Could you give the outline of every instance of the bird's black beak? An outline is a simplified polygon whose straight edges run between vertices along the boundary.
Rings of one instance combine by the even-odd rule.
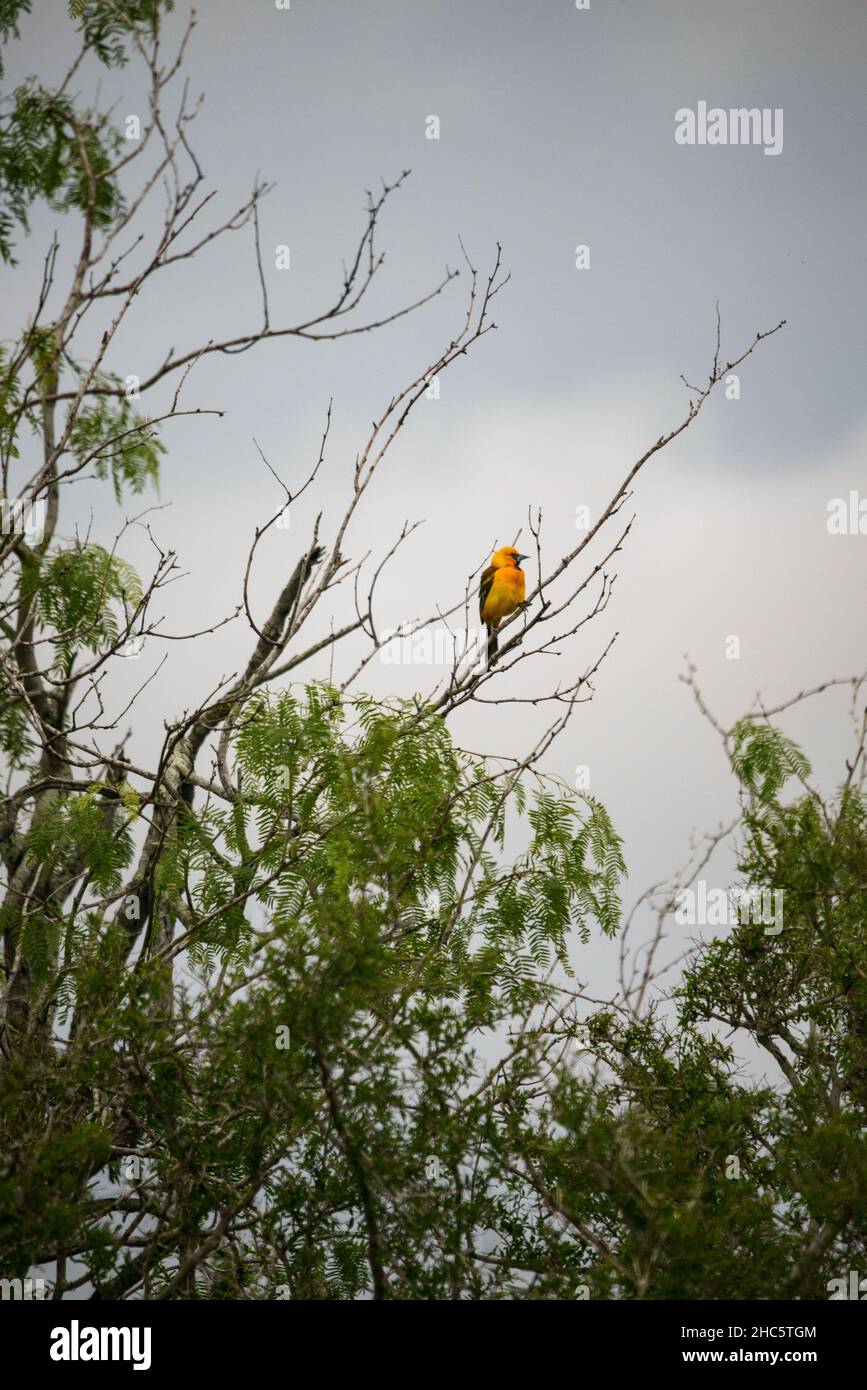
[[[521,562],[525,560],[530,556],[522,554],[517,554],[516,559],[516,565],[520,566]]]

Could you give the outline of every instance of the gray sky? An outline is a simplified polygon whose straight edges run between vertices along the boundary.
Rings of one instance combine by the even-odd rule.
[[[593,0],[585,13],[568,0],[296,0],[283,12],[269,0],[206,0],[189,54],[191,86],[207,95],[192,141],[225,213],[246,197],[255,171],[278,182],[261,215],[273,320],[295,321],[335,296],[341,266],[363,225],[363,190],[413,168],[381,223],[386,263],[369,304],[371,316],[418,296],[459,260],[458,235],[484,271],[499,239],[512,280],[495,305],[498,328],[442,379],[440,400],[422,401],[383,470],[350,537],[350,553],[385,552],[404,518],[426,520],[383,584],[379,622],[391,626],[460,597],[466,576],[496,539],[507,541],[540,505],[549,560],[575,545],[575,507],[599,508],[636,456],[683,414],[688,394],[678,377],[705,378],[713,358],[714,304],[719,299],[726,357],[784,317],[789,325],[740,368],[741,399],[715,398],[699,420],[639,478],[636,519],[609,614],[569,645],[557,671],[587,667],[616,627],[621,635],[597,682],[596,702],[580,709],[546,765],[571,780],[582,763],[624,837],[635,892],[683,862],[690,833],[711,828],[735,807],[719,746],[677,678],[687,651],[698,664],[707,700],[730,722],[760,688],[769,702],[864,666],[866,535],[829,536],[827,501],[867,487],[867,417],[863,389],[865,301],[863,88],[867,19],[862,0],[693,0]],[[292,487],[315,459],[328,398],[334,396],[334,425],[322,483],[265,551],[252,589],[260,615],[304,543],[315,510],[333,523],[371,417],[444,346],[463,316],[465,278],[432,305],[374,335],[322,346],[287,340],[199,367],[187,387],[187,404],[225,408],[225,419],[172,425],[156,530],[190,574],[170,591],[169,631],[202,627],[236,604],[251,530],[281,502],[252,437]],[[144,376],[167,352],[244,330],[260,313],[251,238],[246,233],[167,273],[142,298],[110,365]],[[191,649],[176,643],[144,699],[132,753],[153,766],[161,721],[195,705],[246,657],[250,636],[238,623]],[[698,105],[783,109],[784,146],[775,158],[755,146],[678,146],[674,111]],[[34,70],[47,82],[62,73],[70,51],[65,6],[40,4],[10,54],[8,81]],[[847,742],[844,698],[831,694],[790,720],[827,786],[839,778]],[[513,706],[463,715],[454,732],[475,749],[514,752],[527,746],[544,713]],[[1,273],[7,337],[28,312],[55,217],[42,215],[20,251],[21,274]],[[136,65],[102,79],[117,119],[146,109]],[[95,517],[94,534],[105,540],[118,514],[96,490],[80,487],[64,530]],[[431,672],[373,667],[366,685],[379,692],[428,688]],[[129,688],[156,666],[162,647],[129,664]],[[605,977],[609,967],[595,944],[581,958],[586,974]],[[292,270],[272,270],[274,246],[291,246]],[[575,270],[576,245],[590,245],[590,270]],[[440,140],[425,139],[427,116],[440,117]],[[740,637],[740,660],[725,659],[727,636]],[[133,540],[127,554],[144,564],[147,548]],[[521,665],[512,681],[539,684]]]

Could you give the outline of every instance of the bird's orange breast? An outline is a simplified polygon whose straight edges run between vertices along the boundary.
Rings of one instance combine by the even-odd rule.
[[[506,617],[513,613],[525,599],[525,574],[518,566],[496,568],[491,586],[482,611],[482,620],[487,624],[495,627]]]

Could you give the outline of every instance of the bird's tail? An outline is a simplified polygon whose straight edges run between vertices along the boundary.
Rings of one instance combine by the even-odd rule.
[[[489,667],[495,662],[498,651],[498,635],[495,627],[488,625],[488,632],[487,655],[487,663]]]

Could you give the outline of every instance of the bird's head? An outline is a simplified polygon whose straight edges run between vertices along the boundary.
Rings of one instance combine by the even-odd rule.
[[[528,558],[528,556],[520,553],[513,547],[506,546],[496,551],[492,557],[492,566],[495,568],[520,568],[522,561]]]

